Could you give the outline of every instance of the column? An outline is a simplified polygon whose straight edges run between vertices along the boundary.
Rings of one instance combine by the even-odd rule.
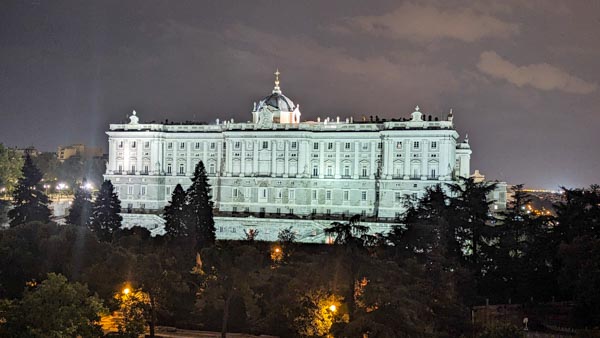
[[[208,171],[208,167],[207,169],[208,163],[207,164],[208,158],[208,143],[205,139],[202,143],[202,159],[203,163],[206,168],[207,172]]]
[[[117,170],[117,159],[116,161],[117,155],[117,151],[116,142],[111,136],[109,139],[109,162],[107,166],[107,171],[108,173],[112,173]]]
[[[240,141],[241,145],[241,151],[240,168],[240,172],[239,176],[242,177],[244,177],[245,173],[245,160],[246,142],[242,140]]]
[[[223,146],[223,140],[219,139],[217,139],[216,141],[215,139],[216,145],[216,157],[217,155],[216,164],[216,175],[219,176],[223,176],[222,167]]]
[[[258,148],[258,140],[253,140],[253,171],[252,175],[254,176],[258,175],[258,159],[259,155]]]
[[[369,178],[373,179],[377,169],[376,162],[376,155],[379,150],[378,147],[379,141],[374,141],[376,142],[372,142],[371,152],[370,161],[370,167]]]
[[[300,140],[298,146],[298,171],[297,176],[301,177],[306,174],[305,170],[307,161],[306,162],[307,155],[309,159],[310,157],[310,147],[307,147],[308,141],[306,140]]]
[[[410,174],[411,176],[410,170],[411,156],[410,149],[412,146],[412,140],[410,139],[405,139],[404,141],[403,139],[404,149],[404,175],[403,179],[407,180],[410,179]]]
[[[135,173],[136,175],[140,173],[143,169],[142,166],[143,144],[142,140],[136,140],[136,169]]]
[[[429,140],[422,140],[421,143],[423,148],[422,155],[421,160],[422,158],[421,167],[422,165],[421,175],[421,179],[424,180],[429,176],[428,168],[428,164],[429,158],[428,159],[429,149]]]
[[[225,164],[225,171],[224,176],[232,176],[233,174],[232,158],[233,152],[232,142],[233,143],[230,139],[226,139],[224,143],[225,145],[224,149],[223,149],[225,156],[226,163]]]
[[[319,172],[319,178],[324,178],[324,170],[325,172],[324,163],[324,150],[325,148],[324,143],[325,142],[321,141],[319,143],[319,167],[320,165]]]
[[[289,142],[288,140],[284,140],[284,170],[283,177],[288,177],[289,175]]]
[[[337,179],[341,178],[341,172],[340,153],[340,149],[341,145],[340,141],[336,141],[335,146],[335,150],[336,152],[335,156],[334,173],[334,177]]]
[[[194,169],[192,166],[192,156],[191,154],[192,142],[186,142],[186,162],[187,160],[186,167],[186,175],[191,176],[194,170]]]
[[[354,169],[352,174],[352,178],[356,180],[359,176],[360,164],[360,159],[359,150],[360,146],[361,146],[359,141],[355,141],[354,143],[355,148],[354,163]]]
[[[274,177],[276,176],[276,165],[277,145],[277,141],[273,140],[271,142],[271,176]]]

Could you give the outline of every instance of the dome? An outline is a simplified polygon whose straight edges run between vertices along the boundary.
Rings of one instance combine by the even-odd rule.
[[[259,103],[259,108],[263,106],[268,106],[276,109],[277,110],[282,111],[291,112],[295,110],[296,106],[293,101],[284,95],[280,92],[273,92],[272,94],[262,99]]]

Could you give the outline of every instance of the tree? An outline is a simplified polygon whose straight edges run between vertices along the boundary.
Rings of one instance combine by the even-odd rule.
[[[12,193],[15,186],[22,173],[21,171],[24,162],[22,156],[13,149],[7,148],[2,144],[0,142],[0,189],[5,189],[0,193]]]
[[[83,187],[75,189],[74,199],[72,205],[66,218],[66,223],[79,226],[88,226],[90,222],[91,218],[92,206],[92,199],[91,192],[87,189]]]
[[[171,239],[172,239],[190,236],[189,230],[186,223],[186,194],[181,185],[177,184],[173,192],[171,201],[169,205],[165,206],[163,216],[164,214],[166,236]]]
[[[43,191],[43,187],[40,183],[42,178],[42,174],[34,164],[29,156],[26,156],[25,162],[22,169],[22,176],[19,178],[17,186],[13,193],[13,209],[8,212],[8,216],[10,219],[10,225],[13,226],[29,222],[34,222],[36,221],[46,223],[50,221],[50,211],[48,207],[48,198]]]
[[[59,274],[49,273],[46,280],[32,289],[26,289],[22,300],[16,302],[11,305],[9,311],[5,311],[4,315],[6,322],[3,326],[5,336],[18,337],[73,337],[77,336],[90,337],[98,337],[102,335],[102,330],[99,324],[101,314],[107,312],[98,296],[90,296],[87,286],[79,283],[69,283],[65,277]]]
[[[110,180],[108,180],[103,182],[97,195],[96,199],[93,204],[92,211],[92,220],[90,224],[91,230],[96,233],[99,239],[103,241],[111,241],[114,232],[118,230],[122,225],[121,206],[119,199]]]
[[[191,185],[187,191],[187,219],[186,223],[188,228],[194,235],[196,250],[213,245],[216,239],[213,215],[213,204],[210,192],[210,187],[203,162],[199,161],[195,169]]]
[[[148,320],[150,301],[148,294],[140,289],[125,288],[122,292],[116,293],[115,298],[119,305],[119,311],[123,317],[121,322],[118,325],[118,332],[124,337],[136,338],[145,332],[146,324]]]
[[[486,182],[475,182],[474,178],[461,178],[461,182],[446,185],[453,195],[450,199],[450,206],[453,210],[454,217],[452,221],[456,226],[456,235],[461,244],[461,249],[464,254],[466,261],[470,263],[477,271],[480,267],[480,247],[485,244],[489,222],[494,220],[489,208],[493,201],[488,200],[487,196],[496,189],[497,184]]]
[[[360,265],[359,258],[359,252],[367,246],[373,237],[368,235],[369,227],[360,224],[360,215],[355,215],[346,222],[332,222],[330,228],[323,229],[326,234],[335,236],[333,243],[342,247],[344,252],[340,254],[340,258],[345,261],[344,265],[348,267],[348,282],[345,299],[347,303],[349,317],[352,321],[355,308],[355,285],[359,278],[358,274]]]

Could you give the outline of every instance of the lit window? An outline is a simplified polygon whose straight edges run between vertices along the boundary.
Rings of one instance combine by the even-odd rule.
[[[402,142],[397,142],[396,145],[397,150],[398,149],[402,149]]]

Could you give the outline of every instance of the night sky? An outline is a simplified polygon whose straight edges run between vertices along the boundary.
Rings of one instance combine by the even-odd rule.
[[[54,151],[58,145],[76,143],[107,147],[107,124],[123,122],[134,108],[142,121],[193,120],[212,122],[217,119],[251,120],[252,103],[271,93],[275,68],[280,69],[282,92],[299,104],[304,119],[377,115],[383,118],[408,117],[417,103],[426,114],[445,116],[451,107],[455,114],[455,123],[461,135],[468,133],[473,152],[471,169],[480,169],[488,178],[553,190],[559,186],[583,186],[600,182],[600,131],[600,1],[434,1],[430,2],[368,1],[79,1],[0,1],[0,142],[10,146],[33,146],[46,151]]]

